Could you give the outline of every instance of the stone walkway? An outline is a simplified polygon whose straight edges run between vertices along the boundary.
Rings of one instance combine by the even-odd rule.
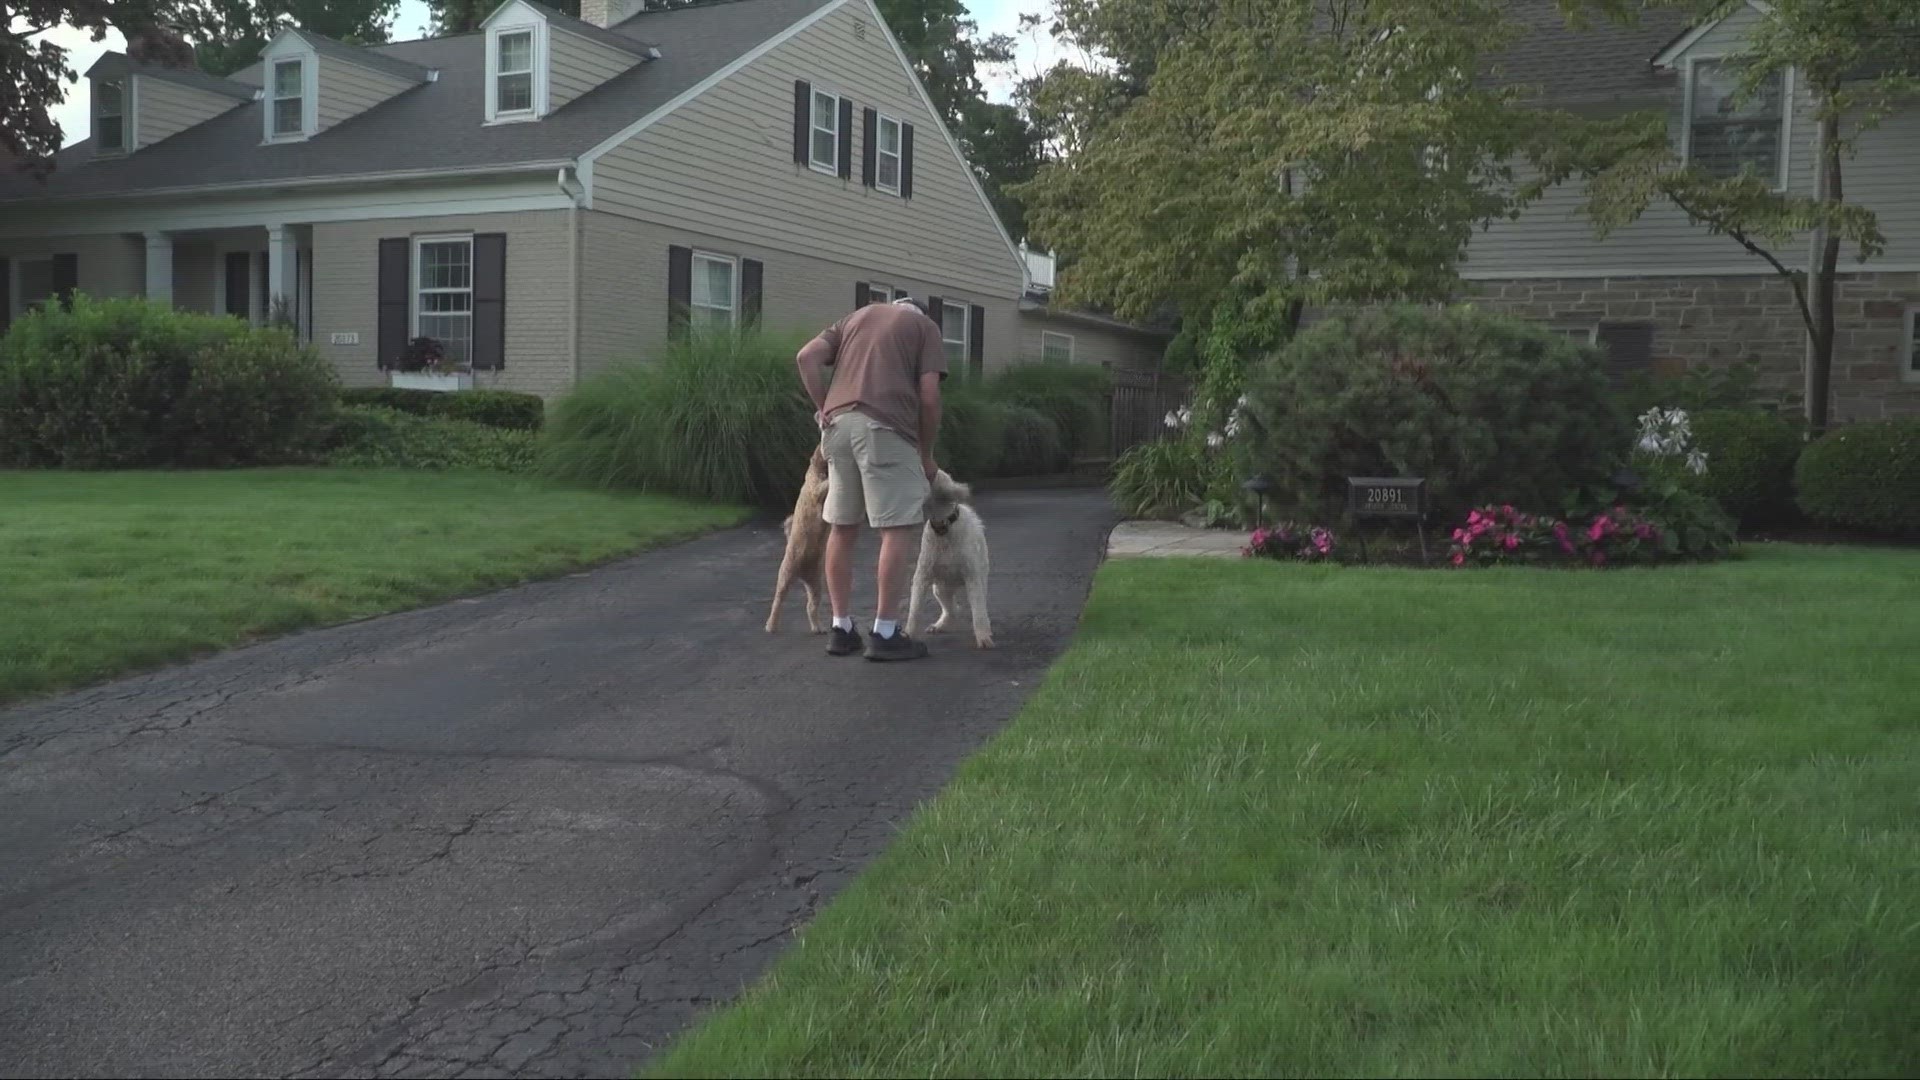
[[[1214,530],[1193,528],[1177,523],[1154,521],[1127,521],[1117,526],[1109,537],[1108,558],[1161,557],[1240,557],[1242,548],[1247,542],[1247,535],[1237,530]]]

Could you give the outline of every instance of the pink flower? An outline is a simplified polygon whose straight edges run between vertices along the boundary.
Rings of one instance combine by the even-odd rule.
[[[1451,561],[1454,566],[1459,566],[1463,565],[1466,559],[1466,554],[1462,551],[1455,551],[1452,555]]]
[[[1592,563],[1596,566],[1604,566],[1607,560],[1606,555],[1604,551],[1597,550],[1592,553],[1591,557]]]
[[[1565,542],[1568,535],[1568,526],[1563,522],[1556,521],[1553,526],[1553,532],[1555,536]]]
[[[1642,540],[1652,540],[1655,534],[1653,528],[1649,523],[1641,522],[1635,530],[1638,538]]]
[[[1513,518],[1516,512],[1513,506],[1509,504],[1503,504],[1501,508],[1502,513],[1509,519]]]
[[[1478,509],[1470,512],[1469,516],[1467,520],[1469,525],[1477,523],[1483,520],[1483,515]]]
[[[1564,535],[1560,538],[1559,543],[1563,553],[1570,555],[1574,553],[1575,547],[1572,541],[1568,539]]]
[[[1452,531],[1452,538],[1456,541],[1465,541],[1468,535],[1464,529],[1457,528]]]
[[[1602,516],[1595,518],[1588,530],[1589,539],[1596,542],[1602,539],[1614,530],[1611,520],[1606,517]]]
[[[1503,546],[1510,551],[1519,545],[1519,539],[1517,535],[1510,533],[1503,538]]]

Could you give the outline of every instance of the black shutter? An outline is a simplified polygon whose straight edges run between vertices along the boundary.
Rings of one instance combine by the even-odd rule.
[[[913,194],[913,140],[914,130],[913,125],[902,123],[901,146],[900,185],[902,198],[910,199]]]
[[[838,131],[839,142],[838,153],[838,175],[844,180],[852,178],[853,114],[852,101],[842,98],[839,104]]]
[[[0,334],[4,333],[11,323],[11,282],[10,261],[5,258],[0,258]]]
[[[226,253],[225,260],[224,306],[227,314],[245,321],[250,319],[250,282],[252,261],[248,252],[240,251]]]
[[[507,239],[505,233],[480,233],[473,236],[472,321],[471,366],[476,370],[498,370],[504,367],[504,318],[506,255]]]
[[[1652,365],[1653,324],[1643,322],[1603,323],[1599,325],[1597,333],[1598,344],[1605,355],[1606,373],[1611,381],[1618,385],[1637,375],[1650,372]]]
[[[891,299],[896,301],[908,298],[910,294],[905,290],[899,289],[895,289]]]
[[[795,164],[806,165],[810,163],[810,130],[811,86],[807,81],[796,80],[794,90],[793,151]]]
[[[754,328],[759,325],[763,306],[763,288],[764,270],[763,263],[757,260],[743,258],[741,262],[741,309],[743,328]]]
[[[944,337],[944,321],[943,317],[944,307],[942,298],[938,296],[930,296],[927,305],[929,316],[936,325],[942,327]]]
[[[869,284],[863,281],[856,283],[855,291],[855,311],[868,305],[872,301]]]
[[[875,187],[877,180],[878,116],[876,109],[868,108],[863,110],[864,120],[864,136],[862,156],[862,181],[864,186]]]
[[[692,265],[692,252],[690,248],[671,246],[669,250],[668,291],[668,328],[670,339],[685,336],[690,317]]]
[[[381,370],[394,366],[405,351],[409,337],[410,292],[410,238],[382,238],[378,243],[378,312],[376,361]]]
[[[64,307],[70,306],[78,285],[77,262],[77,254],[69,253],[52,255],[50,272],[52,295]]]
[[[969,365],[971,374],[976,377],[983,375],[984,363],[985,308],[977,305],[970,305],[969,350]]]

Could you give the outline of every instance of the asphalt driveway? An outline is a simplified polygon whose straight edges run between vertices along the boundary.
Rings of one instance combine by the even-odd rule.
[[[996,493],[980,499],[994,553],[994,652],[943,636],[929,661],[891,666],[824,657],[794,601],[780,637],[760,631],[781,543],[777,526],[737,530],[568,577],[462,602],[291,637],[0,714],[0,1074],[11,1076],[623,1076],[684,1025],[761,974],[795,928],[883,847],[914,805],[935,793],[958,763],[1009,718],[1071,635],[1113,515],[1101,491],[1046,490]]]

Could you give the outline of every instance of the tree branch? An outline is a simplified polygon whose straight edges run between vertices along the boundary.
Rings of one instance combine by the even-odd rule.
[[[1792,290],[1804,324],[1810,334],[1815,332],[1814,320],[1804,286],[1800,278],[1769,251],[1757,244],[1740,228],[1699,210],[1688,203],[1682,195],[1670,189],[1666,193],[1668,198],[1693,220],[1706,223],[1731,237],[1751,253],[1764,259],[1781,275],[1786,278]]]

